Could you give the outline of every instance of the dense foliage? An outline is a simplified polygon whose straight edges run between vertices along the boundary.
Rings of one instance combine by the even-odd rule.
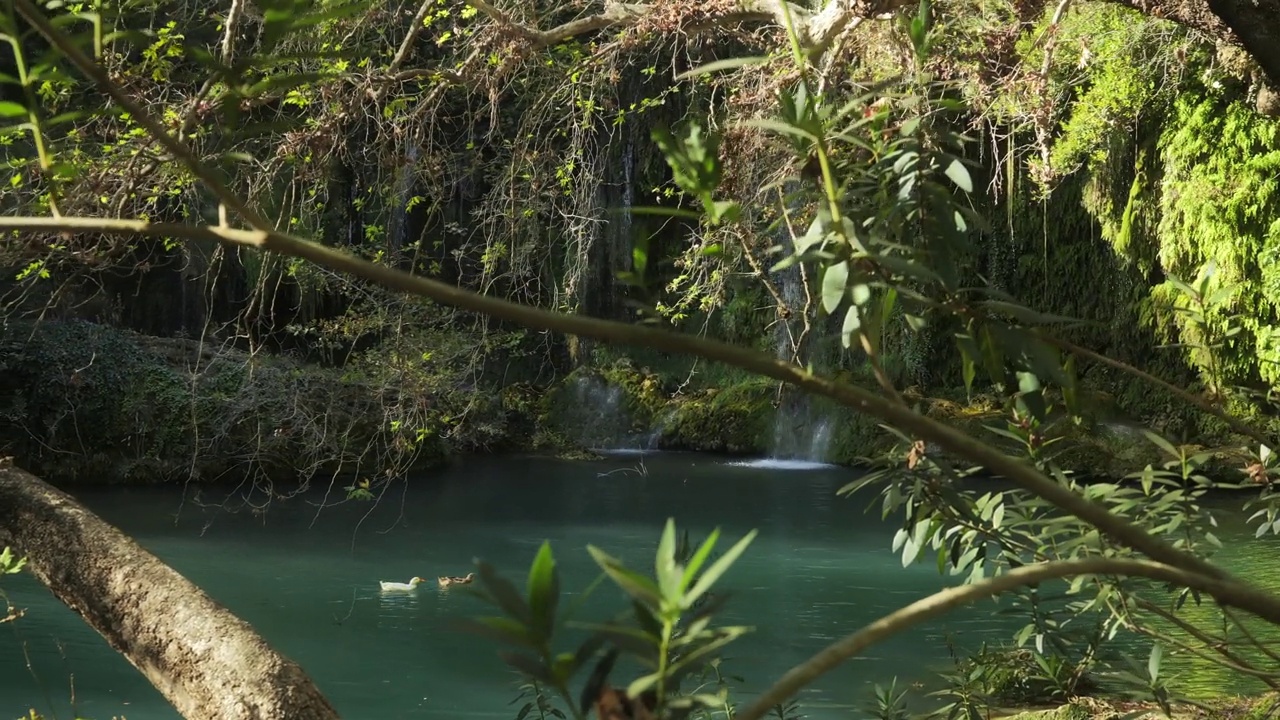
[[[1011,653],[982,653],[963,662],[938,716],[979,718],[997,699],[1072,698],[1102,672],[1167,710],[1176,698],[1160,668],[1165,648],[1209,657],[1274,684],[1280,679],[1241,647],[1266,653],[1232,605],[1266,616],[1270,606],[1203,561],[1219,545],[1203,498],[1210,489],[1257,489],[1258,534],[1280,533],[1268,395],[1273,380],[1275,123],[1245,105],[1250,81],[1217,50],[1168,24],[1105,5],[1012,21],[1017,7],[920,6],[861,37],[865,63],[839,73],[848,45],[838,39],[824,61],[787,13],[778,28],[747,33],[707,8],[655,12],[610,34],[537,35],[481,2],[459,7],[440,0],[412,9],[337,3],[263,3],[264,13],[213,21],[182,5],[162,8],[181,18],[155,28],[143,14],[86,12],[74,26],[108,74],[89,83],[75,78],[66,42],[46,56],[17,18],[37,19],[18,2],[0,19],[18,60],[0,114],[23,119],[6,134],[14,180],[4,202],[14,215],[121,216],[172,223],[159,239],[110,227],[14,235],[3,260],[15,270],[9,317],[41,312],[72,316],[96,298],[95,320],[238,345],[253,375],[195,366],[178,373],[97,325],[62,324],[63,338],[5,332],[0,360],[15,383],[6,413],[13,425],[53,440],[82,414],[106,419],[81,445],[139,443],[125,458],[207,452],[264,465],[257,437],[281,438],[281,456],[311,448],[301,475],[343,466],[346,454],[378,449],[349,492],[367,500],[404,475],[421,449],[453,437],[455,449],[497,449],[515,435],[532,444],[571,386],[533,397],[568,367],[613,359],[573,337],[563,344],[485,317],[397,297],[365,280],[376,265],[559,311],[683,328],[756,346],[750,362],[714,344],[684,345],[805,386],[882,421],[884,447],[844,440],[869,456],[870,471],[840,492],[867,497],[902,524],[893,544],[905,565],[930,560],[974,593],[1005,594],[1027,619]],[[736,714],[726,695],[685,690],[694,670],[716,673],[718,651],[746,630],[713,625],[718,599],[698,605],[750,538],[708,566],[714,536],[694,551],[666,526],[649,580],[593,547],[600,569],[633,600],[630,611],[572,651],[555,645],[560,592],[549,545],[535,557],[523,596],[482,562],[483,595],[503,611],[480,625],[529,653],[504,656],[535,688],[521,712],[584,716],[621,651],[646,667],[625,693],[632,717]],[[615,363],[575,374],[588,387],[624,389],[628,416],[743,452],[760,443],[769,383],[727,373],[692,384],[693,366],[657,355],[658,371]],[[1087,483],[1073,448],[1124,412],[1158,422],[1138,434],[1161,459],[1116,472],[1124,482]],[[841,643],[737,716],[784,715],[798,686],[878,638],[872,628]],[[272,239],[307,234],[348,253],[321,265],[234,245],[242,223]],[[964,433],[926,421],[926,404],[946,391],[988,411]],[[1206,471],[1223,454],[1166,439],[1189,428],[1248,462],[1240,483]],[[1153,640],[1147,664],[1132,671],[1106,657],[1104,646],[1122,631]],[[1148,389],[1101,408],[1086,380],[1111,373]],[[200,248],[181,224],[211,224],[228,244]],[[582,703],[568,684],[608,644]],[[965,481],[996,471],[1016,488],[968,492]],[[149,312],[157,299],[190,292],[200,299],[171,314]],[[892,687],[878,697],[882,717],[901,717],[901,693]],[[1183,620],[1187,608],[1215,603],[1216,627]],[[290,350],[326,368],[256,362]],[[570,18],[572,9],[531,7],[527,17]],[[1048,582],[1069,576],[1064,597],[1046,598]],[[200,174],[212,167],[230,177],[226,191]],[[199,447],[190,438],[214,438],[231,449]],[[815,380],[806,365],[840,378]],[[90,393],[108,385],[124,397]]]

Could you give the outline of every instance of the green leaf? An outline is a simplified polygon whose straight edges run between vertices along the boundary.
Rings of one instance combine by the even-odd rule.
[[[685,569],[681,583],[682,592],[687,590],[692,584],[698,572],[709,556],[718,540],[720,535],[720,528],[714,528],[690,559]]]
[[[961,353],[963,372],[963,377],[967,394],[972,394],[973,383],[976,378],[977,370],[977,363],[981,358],[981,350],[970,334],[957,333],[956,338],[958,347]]]
[[[721,200],[712,202],[709,207],[709,212],[713,223],[717,224],[724,223],[731,223],[735,221],[740,217],[741,205],[735,201]]]
[[[550,685],[556,683],[552,671],[537,659],[523,653],[505,652],[500,652],[499,656],[506,664],[528,677]]]
[[[549,541],[544,541],[529,569],[527,580],[527,589],[528,603],[532,617],[532,625],[544,639],[550,636],[554,624],[559,596],[559,581],[552,549]]]
[[[826,267],[822,282],[822,302],[824,310],[829,314],[833,314],[840,305],[844,298],[848,279],[849,270],[847,261],[842,261]]]
[[[714,61],[678,74],[674,79],[678,81],[710,73],[726,70],[732,70],[753,65],[761,64],[769,61],[769,56],[745,56]]]
[[[962,190],[967,193],[973,193],[973,185],[969,174],[960,159],[956,158],[950,163],[945,171],[945,175]]]
[[[476,563],[477,571],[483,590],[488,593],[482,596],[490,600],[516,620],[526,625],[530,624],[531,620],[530,610],[513,583],[497,574],[496,570],[488,563],[480,561]]]
[[[1039,313],[1028,308],[1012,303],[996,300],[980,301],[979,306],[989,310],[1002,313],[1029,324],[1049,324],[1078,323],[1083,321],[1076,318],[1044,313]]]
[[[635,206],[630,209],[631,215],[645,215],[682,218],[693,220],[697,220],[701,218],[701,214],[695,211],[681,208],[668,208],[657,206]]]
[[[1181,453],[1168,441],[1160,435],[1145,428],[1140,428],[1141,432],[1148,440],[1166,453],[1172,458],[1176,459],[1181,457]]]
[[[863,306],[868,303],[872,296],[871,288],[866,284],[859,283],[853,286],[850,290],[851,299],[856,306]]]
[[[674,519],[669,518],[664,528],[655,557],[655,575],[663,599],[672,605],[677,605],[682,591],[682,585],[683,573],[675,560],[676,540],[676,532]]]
[[[594,637],[605,640],[615,645],[621,650],[647,661],[654,658],[660,646],[658,638],[640,629],[614,624],[570,623],[571,628],[591,631]]]
[[[10,101],[0,101],[0,118],[10,118],[25,117],[29,114],[27,108],[18,103]]]
[[[656,672],[641,677],[632,682],[627,689],[627,695],[632,698],[638,698],[641,694],[655,686],[661,674]]]
[[[711,588],[716,581],[732,566],[758,534],[758,530],[752,530],[715,562],[707,570],[699,579],[695,586],[686,594],[685,601],[690,605]]]
[[[593,545],[588,545],[588,551],[606,574],[621,588],[637,601],[656,608],[660,605],[661,595],[660,591],[653,581],[627,568],[618,560]]]
[[[1019,398],[1027,407],[1035,418],[1042,421],[1046,419],[1047,409],[1043,398],[1041,382],[1035,373],[1020,371],[1016,373],[1019,385]]]
[[[858,333],[861,326],[860,310],[857,305],[851,305],[847,310],[842,327],[842,343],[845,348],[851,348],[854,335]]]
[[[632,258],[632,268],[635,273],[642,277],[646,271],[649,252],[649,242],[648,237],[644,235],[640,235],[634,239],[633,243]]]
[[[464,619],[462,627],[466,630],[480,634],[514,645],[535,648],[537,644],[524,625],[510,618],[494,616],[487,616],[468,619]]]
[[[819,138],[813,133],[801,127],[776,120],[765,118],[758,118],[745,121],[742,124],[764,130],[771,130],[777,133],[807,140],[817,143]]]

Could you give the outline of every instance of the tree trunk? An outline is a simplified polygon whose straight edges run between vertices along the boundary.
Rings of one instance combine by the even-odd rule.
[[[1263,72],[1274,86],[1280,87],[1280,3],[1276,0],[1208,0],[1208,6],[1224,23],[1232,29],[1240,44],[1259,64]]]
[[[189,720],[336,720],[339,715],[298,665],[273,650],[254,630],[173,569],[61,491],[13,465],[10,458],[0,459],[0,546],[7,545],[28,558],[28,568],[60,600],[83,617],[115,649],[126,657]]]

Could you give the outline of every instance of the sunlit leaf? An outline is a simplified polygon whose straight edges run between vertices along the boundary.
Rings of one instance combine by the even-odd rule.
[[[842,335],[842,343],[845,348],[851,347],[854,335],[858,333],[861,326],[860,310],[857,305],[851,305],[846,312],[841,331]]]
[[[828,314],[832,314],[838,309],[844,298],[848,279],[849,269],[847,261],[841,261],[827,267],[824,272],[822,282],[822,304],[824,309]]]
[[[715,528],[708,536],[690,558],[684,572],[681,585],[683,590],[688,590],[718,541],[720,534],[720,528]],[[685,600],[686,609],[693,603],[686,595]]]
[[[1155,445],[1172,458],[1180,458],[1181,454],[1170,442],[1158,434],[1145,428],[1140,428],[1141,433],[1146,437],[1148,441]]]
[[[669,518],[664,528],[655,556],[655,574],[662,597],[669,603],[675,603],[679,598],[682,589],[681,584],[683,573],[678,567],[675,556],[676,542],[676,533],[674,520]]]
[[[544,541],[529,569],[527,580],[527,596],[534,626],[544,639],[549,636],[554,625],[560,590],[555,561],[549,541]]]
[[[752,530],[707,569],[695,585],[686,596],[690,604],[710,589],[714,584],[737,560],[758,534],[758,530]]]
[[[952,160],[944,172],[946,176],[962,190],[967,193],[973,193],[973,184],[967,169],[964,166],[961,160],[957,158]]]
[[[609,576],[622,589],[635,599],[656,608],[660,604],[661,592],[653,581],[627,568],[618,560],[593,545],[588,545],[588,551],[597,563]]]
[[[770,60],[769,56],[741,56],[714,61],[676,75],[674,79],[678,81],[710,73],[741,68],[764,63]]]

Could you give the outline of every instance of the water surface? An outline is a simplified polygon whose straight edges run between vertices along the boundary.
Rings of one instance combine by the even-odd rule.
[[[554,543],[566,591],[582,591],[598,574],[584,547],[590,542],[648,572],[661,525],[669,515],[698,538],[719,524],[727,545],[754,527],[761,535],[722,583],[735,594],[723,621],[757,628],[731,648],[725,671],[745,678],[735,697],[745,699],[836,638],[947,584],[930,563],[904,569],[889,543],[896,528],[862,512],[869,498],[839,499],[834,492],[855,476],[849,469],[745,464],[696,455],[614,456],[595,463],[523,458],[472,459],[393,487],[377,504],[353,502],[320,510],[324,489],[252,511],[229,512],[218,503],[241,496],[226,489],[184,493],[180,488],[134,488],[79,492],[82,500],[249,622],[273,645],[303,665],[345,718],[513,718],[514,679],[497,658],[492,641],[457,631],[459,618],[487,610],[472,598],[425,585],[412,595],[387,596],[378,593],[378,581],[466,574],[473,556],[487,558],[523,586],[523,571],[544,538]],[[0,718],[16,718],[32,707],[53,717],[73,718],[71,706],[84,718],[176,719],[177,715],[138,673],[33,580],[25,575],[3,579],[11,603],[28,610],[23,620],[0,627]],[[990,601],[894,637],[822,679],[801,698],[810,719],[845,717],[868,701],[871,686],[894,678],[929,689],[931,673],[949,666],[948,639],[966,648],[1007,640],[1022,622],[998,614]],[[583,614],[595,620],[620,609],[618,592],[595,594]],[[1232,550],[1226,564],[1274,563],[1265,548],[1252,555]],[[1221,689],[1220,677],[1210,674],[1202,679]]]

